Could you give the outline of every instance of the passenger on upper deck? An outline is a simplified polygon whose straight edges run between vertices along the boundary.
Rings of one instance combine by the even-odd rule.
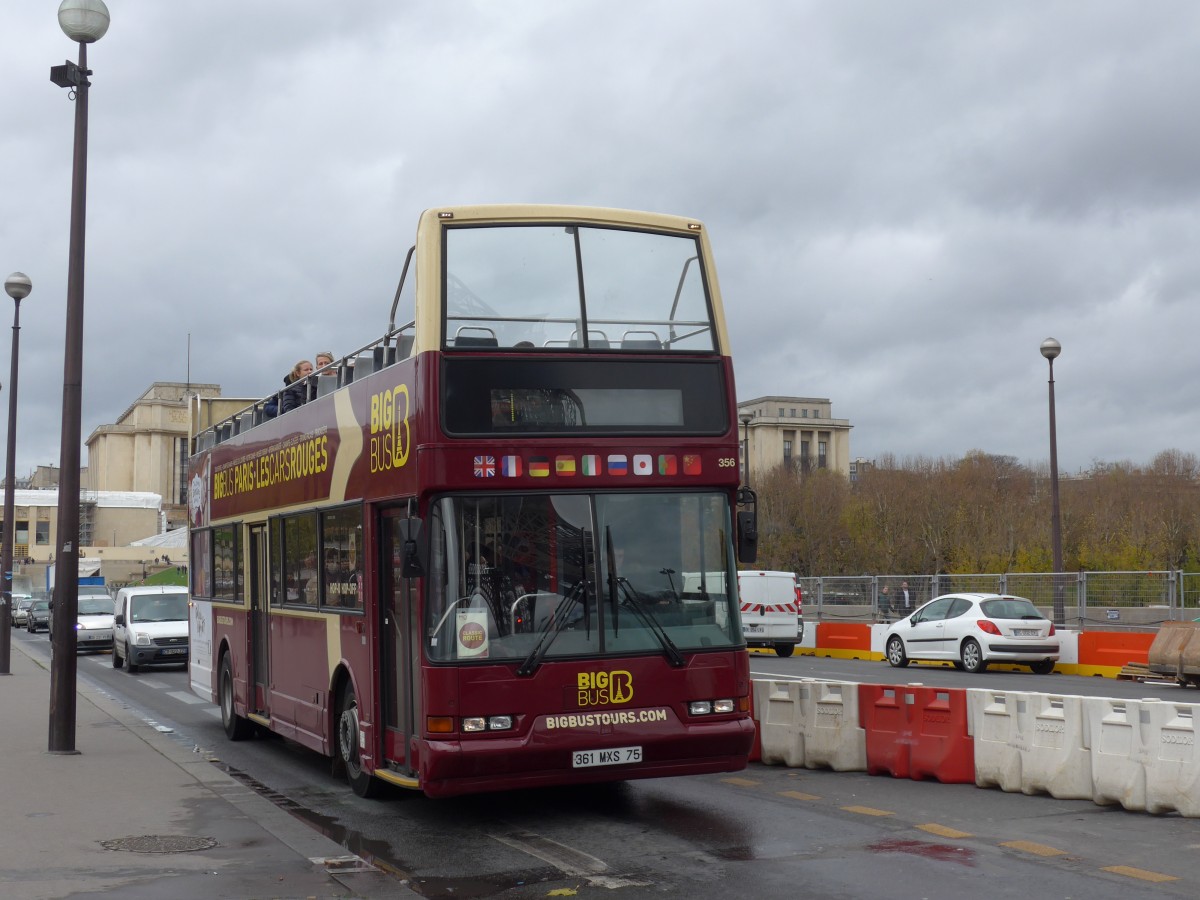
[[[285,413],[305,403],[310,399],[309,393],[315,389],[302,381],[313,372],[313,364],[307,360],[300,360],[284,380],[287,386],[282,394],[280,413]]]
[[[333,352],[327,351],[320,351],[315,356],[315,370],[321,370],[331,366],[334,360]],[[336,369],[329,368],[325,371],[321,372],[322,375],[336,375]]]

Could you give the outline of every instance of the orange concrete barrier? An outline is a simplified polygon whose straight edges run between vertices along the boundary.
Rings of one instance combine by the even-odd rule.
[[[818,622],[817,626],[816,639],[816,655],[837,658],[860,659],[869,659],[871,651],[871,628],[869,624],[858,623]]]
[[[974,741],[969,728],[969,711],[965,690],[908,686],[859,684],[859,709],[860,723],[865,732],[867,771],[870,775],[884,774],[916,780],[936,779],[944,783],[975,783]]]
[[[1078,634],[1078,663],[1081,674],[1113,674],[1129,662],[1147,664],[1149,651],[1156,635],[1147,633],[1085,631]]]

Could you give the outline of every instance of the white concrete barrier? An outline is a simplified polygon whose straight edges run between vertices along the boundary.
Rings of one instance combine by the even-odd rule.
[[[1145,809],[1154,814],[1176,811],[1182,815],[1192,817],[1200,816],[1200,749],[1197,745],[1196,722],[1200,714],[1200,705],[1160,701],[1144,705],[1142,713],[1148,715],[1145,764],[1146,768]]]
[[[754,680],[754,707],[758,718],[762,761],[767,764],[781,764],[793,767],[829,768],[839,771],[866,771],[865,731],[859,726],[858,703],[858,688],[856,684],[805,679],[801,681]]]
[[[1063,695],[969,689],[968,704],[974,738],[976,784],[982,787],[997,786],[1008,792],[1045,793],[1060,799],[1091,799],[1094,795],[1091,758],[1082,697]]]
[[[1092,751],[1093,800],[1100,805],[1119,804],[1126,809],[1144,811],[1146,807],[1146,789],[1145,760],[1147,753],[1146,737],[1149,730],[1149,713],[1143,715],[1143,701],[1103,698],[1085,698],[1085,707]]]

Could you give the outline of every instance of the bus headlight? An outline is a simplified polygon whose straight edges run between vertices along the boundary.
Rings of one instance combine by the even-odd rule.
[[[716,700],[707,700],[691,701],[688,706],[689,714],[695,716],[701,716],[713,714],[726,714],[735,711],[735,701],[731,699],[720,699]]]
[[[511,730],[513,726],[513,718],[510,714],[485,717],[467,717],[461,720],[461,728],[464,733],[475,733],[487,731],[496,731]]]

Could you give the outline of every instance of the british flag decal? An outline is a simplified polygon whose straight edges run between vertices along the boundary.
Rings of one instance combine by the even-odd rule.
[[[489,478],[496,476],[496,462],[494,456],[475,456],[473,466],[474,476],[478,478]]]

